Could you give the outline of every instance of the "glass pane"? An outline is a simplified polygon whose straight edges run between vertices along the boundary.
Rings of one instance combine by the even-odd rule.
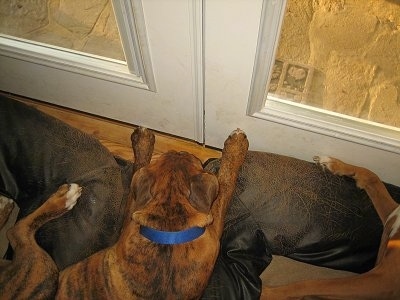
[[[273,72],[269,86],[269,93],[284,99],[392,126],[400,127],[400,0],[382,1],[335,0],[288,0]]]
[[[38,0],[34,1],[30,0],[0,0],[0,33],[34,41],[97,55],[125,61],[125,59],[114,14],[110,0]]]

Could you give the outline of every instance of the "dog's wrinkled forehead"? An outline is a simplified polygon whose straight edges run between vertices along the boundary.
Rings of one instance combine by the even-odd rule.
[[[148,166],[148,169],[154,171],[155,173],[172,172],[180,172],[187,173],[188,176],[193,175],[198,172],[203,170],[202,164],[200,160],[195,156],[186,152],[182,152],[170,151],[162,155]]]
[[[208,215],[212,204],[216,197],[218,192],[218,181],[215,175],[203,170],[201,161],[197,158],[189,153],[172,151],[164,154],[147,166],[142,168],[136,172],[132,180],[131,190],[135,203],[135,211],[133,218],[138,224],[171,230],[181,230],[189,225],[194,226],[204,226],[212,220]]]
[[[201,161],[193,155],[186,152],[169,151],[150,163],[149,165],[144,167],[134,174],[132,181],[132,187],[134,188],[143,189],[143,185],[149,187],[149,191],[157,192],[166,192],[170,189],[172,184],[180,186],[181,192],[184,192],[185,189],[189,189],[190,181],[191,177],[203,172],[203,169]]]

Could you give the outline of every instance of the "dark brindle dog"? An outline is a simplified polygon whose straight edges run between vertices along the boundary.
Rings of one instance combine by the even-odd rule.
[[[3,262],[0,271],[0,299],[50,299],[55,297],[57,286],[58,268],[49,255],[37,245],[34,234],[42,225],[51,220],[61,216],[72,208],[81,194],[81,188],[76,184],[64,184],[42,205],[31,214],[21,220],[12,228],[6,233],[11,245],[15,252],[14,257],[12,262]]]
[[[242,131],[238,130],[232,133],[225,142],[218,176],[204,171],[200,160],[187,152],[169,152],[161,156],[154,162],[140,169],[134,174],[131,185],[132,205],[118,241],[115,245],[91,256],[87,259],[67,268],[60,273],[59,286],[56,298],[61,299],[195,299],[201,296],[213,269],[219,250],[219,242],[223,228],[223,222],[226,210],[234,191],[239,170],[244,160],[248,146],[247,138]],[[140,136],[132,139],[146,144],[150,133],[145,130],[138,130],[133,133]],[[151,152],[145,155],[149,160]],[[136,159],[144,161],[140,156]],[[133,145],[135,150],[139,145]]]

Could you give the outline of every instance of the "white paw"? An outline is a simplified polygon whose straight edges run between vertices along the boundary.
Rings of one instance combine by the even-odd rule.
[[[323,170],[328,169],[329,171],[333,171],[331,169],[331,164],[333,161],[333,159],[331,157],[327,156],[314,156],[313,159],[315,163],[321,166]]]
[[[321,164],[327,164],[331,162],[332,162],[332,158],[328,156],[314,156],[313,159],[316,163]]]
[[[325,168],[329,169],[329,166],[332,161],[333,161],[331,157],[327,156],[314,156],[313,158],[314,162],[321,166],[324,170]]]
[[[0,210],[4,209],[7,206],[13,203],[13,200],[10,199],[5,197],[5,196],[0,195]]]
[[[237,129],[231,132],[230,136],[232,136],[240,134],[244,134],[246,133],[242,130],[238,128]]]
[[[68,209],[66,210],[71,210],[75,205],[77,203],[77,199],[81,196],[82,188],[77,184],[73,183],[69,185],[69,189],[66,195],[67,199],[65,205],[65,207]]]

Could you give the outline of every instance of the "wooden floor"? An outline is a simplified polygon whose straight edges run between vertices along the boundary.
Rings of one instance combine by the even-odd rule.
[[[61,120],[70,125],[96,137],[106,147],[114,154],[128,160],[134,160],[131,147],[130,136],[135,126],[91,115],[41,102],[29,100],[24,98],[14,97],[18,100],[33,106],[40,110]],[[208,148],[191,141],[186,140],[160,133],[156,133],[156,140],[153,158],[155,158],[161,154],[170,150],[186,151],[195,155],[204,162],[209,158],[221,157],[221,150]]]

